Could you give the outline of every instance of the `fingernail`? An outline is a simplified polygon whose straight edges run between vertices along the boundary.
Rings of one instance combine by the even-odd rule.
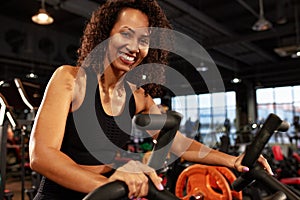
[[[272,172],[271,170],[271,175],[274,176],[273,170]]]
[[[164,188],[162,184],[159,184],[159,190],[164,190]]]
[[[244,172],[248,172],[249,170],[249,168],[248,167],[244,167],[243,170]]]

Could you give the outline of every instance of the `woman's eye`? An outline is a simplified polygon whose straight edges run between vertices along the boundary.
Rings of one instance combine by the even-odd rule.
[[[123,37],[130,38],[131,36],[132,35],[128,32],[121,32],[121,34]]]
[[[148,46],[150,41],[149,40],[148,38],[144,38],[140,39],[140,44],[144,46]]]

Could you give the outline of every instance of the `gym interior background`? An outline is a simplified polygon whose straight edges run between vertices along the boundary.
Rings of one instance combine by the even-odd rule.
[[[186,93],[186,85],[179,82],[173,87],[177,87],[180,95],[175,97],[167,91],[164,96],[154,98],[157,103],[184,114],[180,130],[191,138],[197,136],[199,140],[211,146],[221,144],[220,137],[228,131],[231,145],[246,139],[265,120],[269,113],[275,113],[290,123],[291,127],[288,132],[272,139],[272,143],[279,143],[289,146],[293,145],[295,151],[299,150],[298,141],[300,102],[300,2],[296,0],[231,0],[227,1],[219,0],[157,0],[165,11],[174,29],[189,36],[200,44],[208,53],[218,68],[225,88],[223,92],[209,93],[203,80],[195,70],[201,73],[208,73],[209,67],[204,61],[193,67],[184,59],[175,55],[170,56],[170,66],[174,67],[178,72],[188,79],[193,89],[194,94]],[[0,21],[1,25],[0,34],[0,88],[1,98],[5,99],[10,111],[19,124],[31,122],[42,98],[45,87],[50,77],[56,68],[63,64],[75,64],[77,50],[84,26],[92,11],[105,0],[11,0],[0,2]],[[31,19],[43,6],[53,18],[53,23],[48,25],[39,25],[35,23]],[[22,137],[22,130],[15,131],[14,136],[17,141],[17,145],[21,145],[21,138],[26,148],[27,137],[30,132],[30,126],[27,127],[25,138]],[[25,92],[28,102],[23,101],[19,91]]]

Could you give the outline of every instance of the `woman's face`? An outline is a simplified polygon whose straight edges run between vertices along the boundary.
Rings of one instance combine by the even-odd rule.
[[[108,55],[107,53],[108,60],[112,67],[115,69],[126,72],[130,70],[135,67],[142,62],[143,59],[147,56],[149,48],[149,23],[148,18],[145,14],[138,10],[130,8],[126,8],[121,11],[118,19],[110,33],[110,39],[108,47]]]

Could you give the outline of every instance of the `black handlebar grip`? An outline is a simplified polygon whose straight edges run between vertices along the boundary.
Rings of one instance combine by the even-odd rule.
[[[174,127],[178,124],[178,120],[181,120],[182,116],[181,114],[175,111],[169,111],[165,114],[138,114],[134,116],[134,121],[138,128],[146,130],[153,130],[170,129]]]
[[[167,114],[156,114],[158,115],[150,114],[142,114],[136,115],[134,121],[137,125],[137,126],[146,130],[155,130],[162,129],[157,139],[157,143],[154,147],[154,151],[151,156],[148,165],[155,169],[159,169],[163,164],[165,159],[176,133],[179,128],[182,116],[180,113],[173,111],[168,111]],[[125,182],[119,181],[115,181],[110,183],[109,183],[102,186],[89,193],[83,200],[115,200],[119,199],[128,195],[128,187]],[[149,189],[147,199],[163,200],[179,200],[178,198],[167,190],[159,191],[149,179]],[[167,148],[161,148],[165,146]]]
[[[283,121],[278,128],[277,131],[284,132],[288,131],[289,127],[290,129],[290,124],[288,122],[284,121]]]
[[[157,170],[162,168],[166,159],[168,153],[170,149],[177,132],[179,128],[182,116],[182,115],[174,111],[171,111],[167,113],[167,119],[164,127],[160,132],[156,141],[156,143],[153,148],[152,153],[147,164],[151,167]],[[172,123],[172,126],[168,126],[171,125]]]
[[[232,189],[239,192],[240,191],[244,188],[246,187],[253,182],[254,182],[254,180],[250,178],[244,177],[243,176],[243,175],[239,176],[231,185]]]
[[[150,200],[178,200],[180,199],[173,194],[167,190],[161,190],[161,191],[157,189],[156,188],[151,180],[150,182],[149,180],[149,189],[148,194],[146,198]]]
[[[82,199],[84,200],[115,200],[120,199],[127,196],[128,194],[128,187],[125,182],[116,180],[118,181],[111,182],[100,187],[91,192]],[[147,199],[158,200],[179,200],[175,195],[166,190],[159,191],[159,190],[155,188],[154,184],[149,179],[149,189],[147,197]]]
[[[100,187],[91,192],[82,199],[84,200],[115,200],[120,199],[128,194],[128,188],[125,182],[121,181],[113,181],[115,182],[111,182]]]
[[[239,177],[232,183],[232,188],[236,191],[240,191],[252,182],[253,182],[254,178],[254,170],[253,168],[255,163],[259,157],[263,149],[275,131],[280,127],[283,122],[278,116],[274,114],[270,114],[263,125],[258,131],[253,141],[250,145],[248,145],[245,152],[245,156],[244,156],[242,161],[241,164],[250,168],[249,172],[244,173]]]
[[[232,186],[232,189],[236,191],[240,191],[244,188],[256,180],[254,180],[255,174],[253,173],[256,173],[255,168],[251,168],[249,172],[243,173],[233,182],[231,186]]]
[[[270,114],[263,125],[258,131],[253,141],[250,145],[247,146],[245,153],[245,155],[242,161],[242,165],[244,165],[250,168],[252,168],[256,161],[259,157],[263,149],[268,142],[273,133],[279,128],[282,123],[282,121],[278,116],[274,114]]]

